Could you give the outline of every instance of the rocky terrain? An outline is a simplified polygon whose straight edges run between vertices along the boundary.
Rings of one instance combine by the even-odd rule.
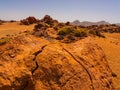
[[[120,26],[119,26],[115,24],[112,24],[108,25],[97,25],[89,26],[86,28],[91,29],[95,31],[105,32],[114,33],[120,33]]]
[[[0,80],[0,90],[81,90],[79,89],[86,90],[111,90],[113,89],[112,80],[112,73],[109,67],[104,54],[101,48],[95,44],[89,42],[89,38],[69,44],[57,43],[51,43],[46,40],[39,38],[31,36],[19,36],[14,39],[14,40],[3,46],[0,46],[0,75],[1,73]]]
[[[116,77],[116,74],[114,74],[108,64],[106,56],[104,52],[101,47],[96,44],[93,40],[93,37],[98,37],[100,38],[101,33],[95,31],[93,35],[90,29],[84,27],[74,26],[69,23],[70,22],[64,23],[60,23],[56,20],[52,19],[49,15],[46,15],[45,17],[40,20],[38,20],[34,27],[33,31],[27,32],[22,33],[15,36],[8,36],[0,39],[0,90],[113,90],[114,88],[113,81],[113,77]],[[29,21],[31,22],[35,22],[32,18],[33,21]]]

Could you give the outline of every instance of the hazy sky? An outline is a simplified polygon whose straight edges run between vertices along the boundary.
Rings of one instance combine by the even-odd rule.
[[[120,0],[0,0],[0,19],[9,20],[15,19],[18,20],[25,18],[28,16],[34,16],[41,19],[43,16],[47,14],[52,16],[54,18],[59,20],[60,21],[72,21],[77,19],[81,21],[96,21],[105,20],[113,23],[120,22]]]

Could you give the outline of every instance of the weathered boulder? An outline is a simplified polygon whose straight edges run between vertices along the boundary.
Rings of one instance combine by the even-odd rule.
[[[3,46],[0,46],[0,90],[111,90],[113,89],[112,82],[112,76],[111,71],[106,60],[104,53],[101,48],[97,45],[90,42],[89,38],[78,41],[74,43],[69,44],[57,43],[51,43],[43,39],[32,36],[25,37],[21,36],[23,37],[18,37],[14,40],[10,42],[10,43]]]

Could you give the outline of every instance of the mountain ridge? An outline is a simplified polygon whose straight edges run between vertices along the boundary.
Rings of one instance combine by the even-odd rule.
[[[79,20],[76,20],[70,23],[73,25],[78,25],[76,26],[82,25],[80,26],[85,26],[98,25],[104,25],[102,24],[106,25],[109,25],[111,23],[104,21],[93,22],[89,21],[84,21],[80,22]]]

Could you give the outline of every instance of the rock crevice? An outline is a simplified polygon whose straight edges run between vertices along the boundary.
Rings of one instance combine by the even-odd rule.
[[[32,75],[35,71],[36,70],[40,67],[39,66],[36,60],[37,55],[40,54],[47,45],[45,45],[41,47],[41,49],[33,53],[34,57],[33,60],[35,63],[36,67],[32,70]]]

